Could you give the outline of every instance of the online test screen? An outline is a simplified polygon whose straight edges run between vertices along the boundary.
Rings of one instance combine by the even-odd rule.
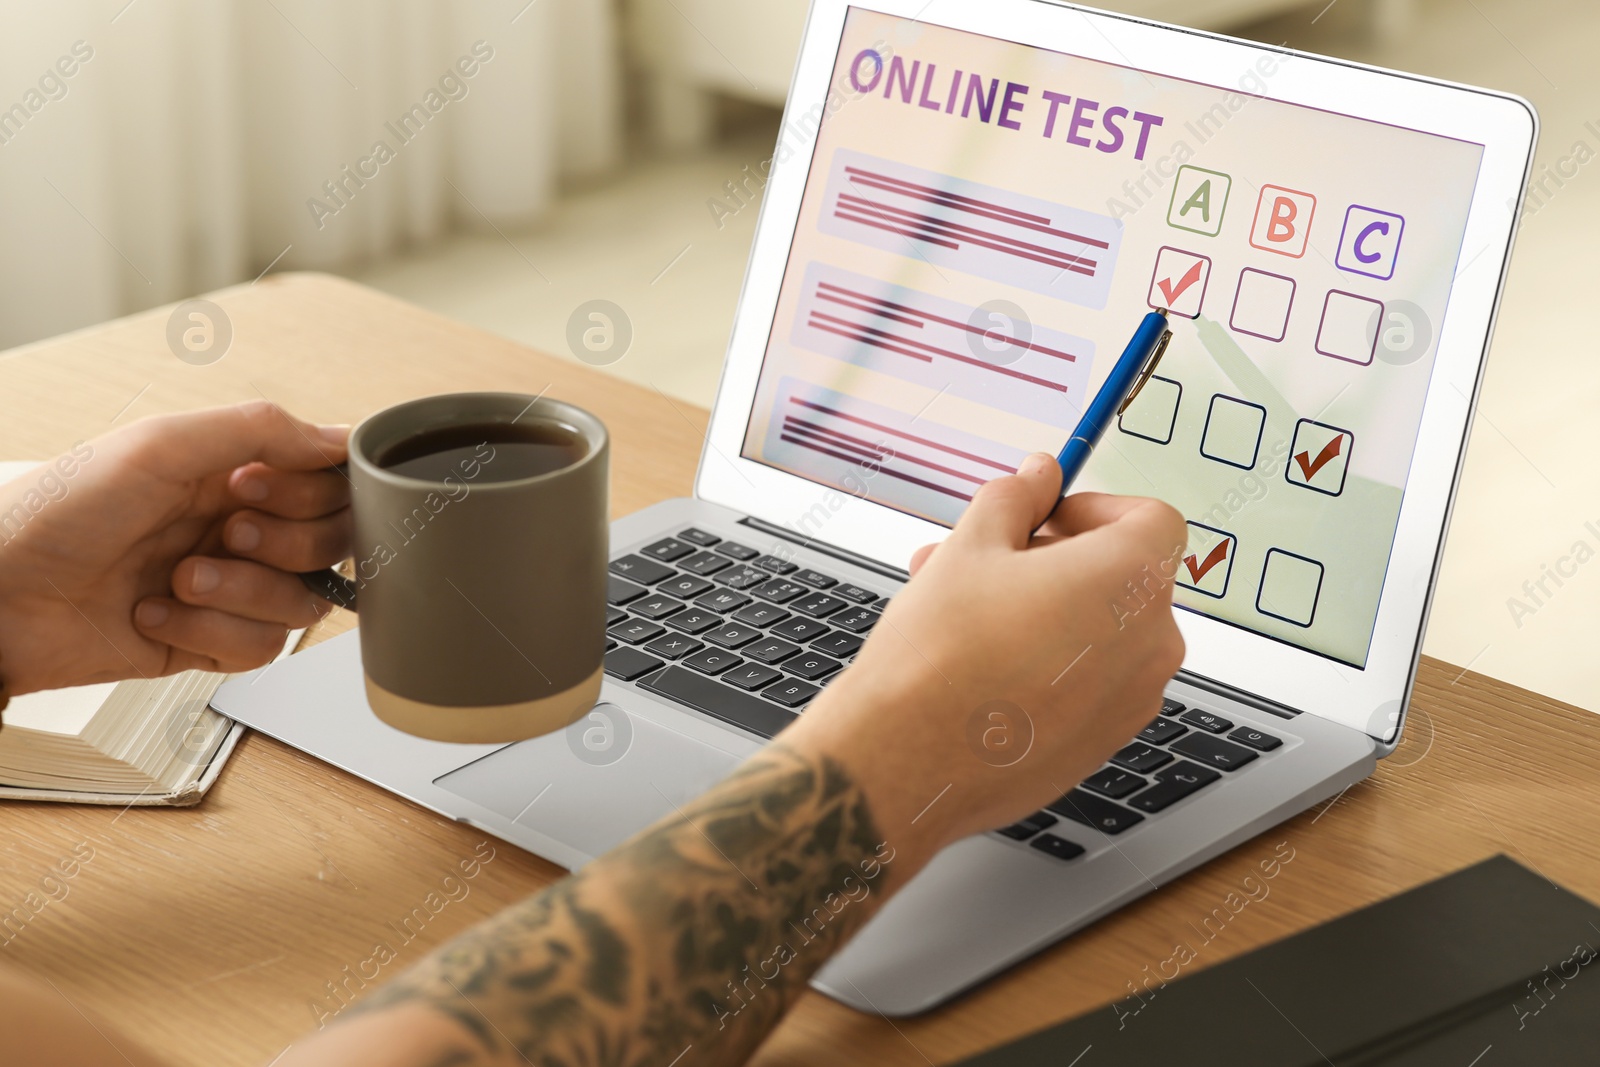
[[[944,525],[953,524],[983,481],[1011,472],[1029,451],[1058,452],[1145,313],[1170,308],[1175,337],[1154,376],[1109,430],[1074,489],[1155,496],[1179,508],[1190,524],[1174,597],[1179,606],[1361,668],[1369,647],[1433,361],[1481,159],[1480,145],[1261,98],[1285,57],[1241,71],[1234,85],[1207,85],[852,8],[831,83],[835,93],[816,133],[809,175],[743,449],[744,456],[849,492]]]

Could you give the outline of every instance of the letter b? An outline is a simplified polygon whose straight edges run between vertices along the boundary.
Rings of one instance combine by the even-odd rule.
[[[1306,251],[1315,211],[1316,199],[1313,195],[1270,185],[1262,187],[1249,242],[1253,247],[1295,258],[1303,257]]]

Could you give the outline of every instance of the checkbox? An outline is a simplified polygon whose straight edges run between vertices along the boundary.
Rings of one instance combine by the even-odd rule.
[[[1350,431],[1307,419],[1300,419],[1297,423],[1290,450],[1290,458],[1284,470],[1288,483],[1333,496],[1341,495],[1344,487],[1355,436]]]
[[[1231,189],[1231,176],[1191,165],[1182,165],[1177,172],[1167,218],[1168,224],[1175,228],[1210,236],[1217,236],[1220,232]]]
[[[1296,289],[1296,282],[1291,278],[1247,267],[1241,272],[1229,326],[1236,332],[1279,343],[1284,339]]]
[[[1338,290],[1331,290],[1326,298],[1315,347],[1318,353],[1357,364],[1370,365],[1373,361],[1385,306],[1383,302]]]
[[[1200,446],[1201,454],[1213,460],[1244,469],[1253,469],[1259,451],[1266,411],[1262,406],[1221,394],[1212,397]]]
[[[1268,551],[1258,592],[1256,608],[1259,613],[1302,627],[1309,627],[1314,619],[1325,569],[1321,563],[1282,549],[1275,548]]]
[[[1180,561],[1176,576],[1177,584],[1218,599],[1225,596],[1237,547],[1237,539],[1234,534],[1190,520],[1187,524],[1188,536],[1186,551]]]
[[[1166,309],[1173,314],[1195,319],[1200,315],[1212,265],[1210,257],[1164,245],[1159,251],[1148,295],[1148,305],[1154,309]]]
[[[1182,394],[1182,385],[1174,380],[1161,377],[1151,377],[1125,411],[1118,417],[1118,427],[1122,432],[1164,445],[1170,443]]]

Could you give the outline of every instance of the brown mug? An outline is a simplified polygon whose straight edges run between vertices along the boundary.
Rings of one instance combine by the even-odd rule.
[[[516,741],[560,730],[589,711],[598,699],[603,675],[608,534],[608,433],[598,418],[562,401],[507,393],[465,393],[411,400],[371,416],[353,429],[348,446],[356,552],[351,578],[329,571],[303,577],[309,589],[358,613],[367,699],[379,719],[408,733],[435,740],[479,743]]]

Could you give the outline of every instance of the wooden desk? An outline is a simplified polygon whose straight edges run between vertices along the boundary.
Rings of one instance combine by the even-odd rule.
[[[94,1009],[177,1064],[212,1067],[266,1063],[337,1003],[328,991],[360,963],[485,838],[269,740],[251,735],[205,802],[194,809],[104,809],[25,804],[0,805],[0,915],[15,906],[81,842],[95,855],[0,954],[0,960],[47,977],[75,1004]],[[1432,660],[1423,667],[1409,740],[1376,774],[1331,806],[1308,812],[1130,907],[941,1011],[893,1024],[809,995],[756,1059],[760,1065],[943,1063],[1125,995],[1182,942],[1200,946],[1199,924],[1280,841],[1295,849],[1264,901],[1250,904],[1198,953],[1198,969],[1501,851],[1594,900],[1600,893],[1600,718]],[[614,433],[613,504],[617,515],[689,491],[707,412],[442,319],[333,277],[287,274],[214,296],[232,319],[236,338],[224,360],[203,368],[183,364],[164,345],[165,312],[153,312],[0,356],[0,458],[44,456],[140,415],[266,396],[315,421],[352,421],[407,396],[480,388],[544,391],[599,413]],[[562,875],[555,866],[494,841],[495,855],[380,976],[379,982],[462,928]],[[351,625],[336,615],[328,632]]]

